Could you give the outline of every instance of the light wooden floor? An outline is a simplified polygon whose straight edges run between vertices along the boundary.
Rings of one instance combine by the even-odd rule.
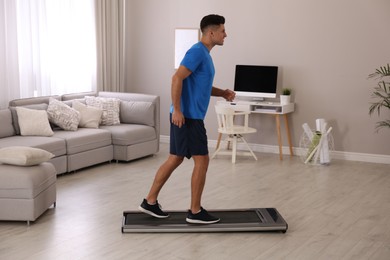
[[[167,145],[163,143],[160,154],[129,163],[105,164],[59,177],[57,183],[57,208],[50,209],[28,228],[23,222],[0,222],[0,259],[206,259],[390,259],[390,165],[340,161],[334,161],[328,166],[308,166],[303,164],[298,156],[280,161],[278,155],[257,153],[259,161],[249,158],[238,158],[236,165],[232,165],[229,158],[220,156],[211,161],[202,205],[207,209],[266,207],[276,207],[290,225],[287,233],[235,233],[121,234],[122,214],[124,210],[135,210],[147,192],[157,168],[167,156]],[[174,174],[164,188],[159,200],[165,209],[180,210],[189,208],[189,184],[193,162],[187,159]]]

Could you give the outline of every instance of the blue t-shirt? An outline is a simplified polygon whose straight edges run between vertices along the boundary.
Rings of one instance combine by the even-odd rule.
[[[181,63],[184,66],[192,72],[183,82],[181,100],[181,109],[185,118],[198,119],[204,119],[209,105],[211,94],[213,81],[215,73],[213,62],[208,50],[203,43],[199,42],[191,47],[186,53]],[[173,106],[171,106],[171,114],[173,111]]]

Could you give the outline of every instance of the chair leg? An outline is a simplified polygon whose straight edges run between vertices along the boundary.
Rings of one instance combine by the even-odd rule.
[[[220,145],[222,134],[223,133],[219,133],[218,136],[216,148],[217,151]]]
[[[233,139],[233,135],[229,135],[229,138],[226,144],[226,149],[229,150],[230,150],[230,144],[231,142],[229,141]]]
[[[211,157],[212,160],[218,153],[221,149],[221,143],[220,145],[222,135],[220,132],[218,138],[217,146],[214,152]]]
[[[233,137],[233,141],[232,156],[232,163],[235,163],[236,161],[237,145],[237,135],[234,135]]]
[[[211,155],[211,159],[212,159],[216,156],[219,151],[220,151],[221,147],[218,147],[214,152],[212,156]]]
[[[248,149],[251,154],[255,159],[256,160],[258,160],[256,156],[253,152],[249,145],[246,141],[245,138],[244,139],[241,135],[241,140],[245,143]]]
[[[253,151],[248,144],[243,136],[238,134],[233,134],[235,135],[229,135],[226,139],[227,144],[228,144],[232,143],[232,148],[231,152],[232,158],[232,163],[236,164],[237,151],[238,139],[239,139],[244,142],[248,150],[255,160],[258,160],[256,155],[255,155]],[[220,144],[211,157],[212,160],[220,151],[222,145]]]

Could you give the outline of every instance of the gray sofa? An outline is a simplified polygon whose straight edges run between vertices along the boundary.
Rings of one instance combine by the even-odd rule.
[[[55,155],[50,161],[54,166],[58,174],[75,171],[82,168],[113,160],[122,161],[129,161],[157,153],[159,149],[160,127],[160,101],[158,96],[143,94],[111,92],[89,92],[87,93],[68,94],[60,96],[25,98],[10,101],[8,109],[0,110],[0,148],[12,146],[26,146],[43,149]],[[21,135],[18,123],[17,107],[23,107],[31,109],[48,110],[49,100],[54,99],[71,106],[74,99],[85,104],[86,98],[91,96],[105,98],[114,98],[120,100],[120,124],[108,125],[101,125],[97,128],[79,128],[75,131],[66,131],[54,126],[53,130],[54,134],[50,136]]]

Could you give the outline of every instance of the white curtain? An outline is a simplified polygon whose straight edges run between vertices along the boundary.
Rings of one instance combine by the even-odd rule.
[[[0,0],[0,108],[4,108],[8,107],[8,101],[14,98],[18,98],[20,96],[18,63],[17,41],[16,24],[16,3],[14,0]]]
[[[96,11],[97,33],[97,39],[98,75],[98,90],[123,92],[125,91],[124,82],[124,74],[125,68],[124,64],[125,50],[125,41],[124,32],[125,28],[124,24],[125,16],[125,0],[96,0]]]
[[[1,95],[0,106],[7,107],[9,100],[14,98],[61,94],[96,90],[96,81],[97,75],[95,5],[94,0],[0,0],[0,58],[0,91],[6,95]]]

